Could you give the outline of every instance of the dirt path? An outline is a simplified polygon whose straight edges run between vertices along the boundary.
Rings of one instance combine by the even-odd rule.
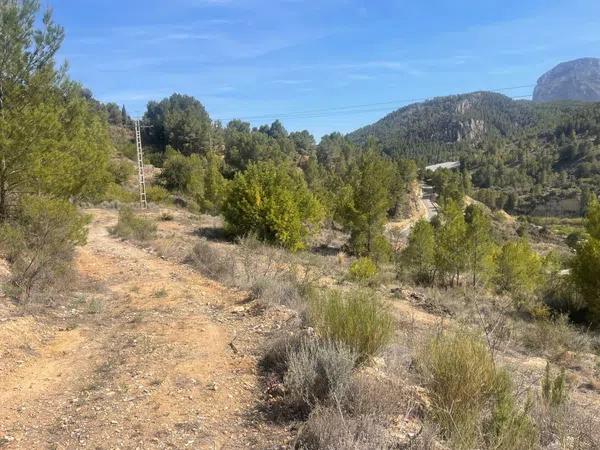
[[[258,420],[257,405],[260,392],[256,369],[256,349],[270,329],[261,319],[244,312],[244,296],[206,279],[184,266],[164,260],[138,247],[111,237],[106,229],[116,221],[116,213],[95,209],[87,244],[77,255],[77,268],[91,282],[104,288],[80,300],[86,310],[72,326],[51,328],[47,339],[32,345],[31,356],[24,361],[8,362],[0,374],[0,447],[15,448],[267,448],[268,439],[277,439],[279,429],[265,430],[264,421]]]

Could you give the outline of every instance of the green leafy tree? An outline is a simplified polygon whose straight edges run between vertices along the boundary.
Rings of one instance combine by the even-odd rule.
[[[163,169],[157,180],[160,185],[169,190],[191,196],[201,210],[215,214],[219,212],[223,203],[226,191],[226,181],[221,172],[222,166],[222,158],[211,150],[203,157],[196,154],[186,156],[168,146],[165,156],[167,156],[163,164]]]
[[[465,268],[467,264],[467,228],[463,212],[459,205],[453,199],[449,198],[446,202],[440,213],[440,221],[441,225],[437,231],[436,242],[436,267],[441,276],[445,279],[449,278],[451,284],[459,283],[461,273]]]
[[[398,160],[393,162],[393,176],[391,188],[392,206],[391,215],[396,218],[400,218],[405,209],[410,184],[416,179],[417,173],[416,163],[411,160]]]
[[[185,193],[190,191],[192,187],[192,181],[194,176],[199,177],[197,172],[201,169],[199,165],[194,166],[193,160],[172,148],[168,146],[165,156],[166,158],[163,164],[163,168],[157,180],[157,182],[169,190]]]
[[[115,103],[107,103],[105,107],[108,117],[108,122],[112,125],[116,125],[121,126],[123,123],[123,117],[121,108]]]
[[[150,126],[145,129],[149,142],[163,152],[169,144],[172,147],[186,155],[197,153],[201,154],[207,152],[210,146],[212,127],[210,118],[203,105],[196,99],[190,96],[177,94],[158,102],[149,102],[143,121]]]
[[[523,239],[518,240],[505,243],[495,257],[495,272],[492,280],[496,287],[501,292],[508,292],[519,302],[526,300],[539,287],[541,280],[542,259],[531,247],[527,240]]]
[[[221,209],[225,198],[227,186],[227,180],[222,176],[223,162],[222,157],[211,150],[204,159],[204,201],[202,206],[205,211],[216,215]]]
[[[377,153],[379,152],[372,148],[362,152],[350,170],[349,180],[345,190],[345,198],[343,202],[343,216],[346,228],[350,233],[349,247],[353,253],[359,256],[369,256],[375,260],[388,259],[390,252],[390,246],[383,233],[387,217],[387,213],[391,205],[390,189],[393,173],[392,165]]]
[[[229,231],[236,236],[243,236],[254,232],[260,239],[276,243],[292,250],[298,250],[304,248],[306,239],[315,229],[323,217],[323,210],[317,199],[308,189],[302,174],[292,167],[278,165],[268,161],[251,164],[247,170],[236,174],[224,204],[223,211]]]
[[[586,230],[592,238],[600,240],[600,203],[597,198],[592,198],[588,204],[585,225]]]
[[[414,280],[419,283],[432,284],[435,277],[435,259],[436,245],[434,228],[428,221],[421,219],[414,225],[408,239],[408,245],[403,251],[401,255],[400,263],[405,266],[411,273]]]
[[[42,18],[40,28],[36,28],[39,2],[31,0],[0,2],[0,45],[3,49],[0,76],[0,219],[6,219],[12,206],[16,205],[20,196],[31,193],[44,193],[60,197],[78,197],[97,198],[102,192],[110,179],[107,168],[109,143],[105,122],[89,103],[80,87],[67,80],[63,70],[55,70],[54,57],[62,42],[64,34],[62,28],[54,23],[50,12],[46,12]]]
[[[225,129],[225,162],[232,172],[241,171],[245,170],[250,164],[260,161],[265,161],[269,160],[284,163],[288,158],[282,150],[279,142],[271,136],[269,126],[264,132],[258,131],[251,131],[249,124],[239,121],[231,121]],[[275,134],[283,134],[279,132]]]
[[[576,254],[571,262],[571,278],[573,282],[591,313],[591,318],[596,324],[600,322],[600,214],[600,203],[595,199],[589,202],[586,223],[586,227],[589,237],[578,244],[576,248]]]
[[[489,271],[490,265],[490,256],[492,255],[493,245],[491,237],[491,222],[489,218],[481,208],[475,205],[469,205],[466,209],[465,213],[466,229],[466,263],[467,269],[472,273],[472,283],[474,287],[483,273]]]

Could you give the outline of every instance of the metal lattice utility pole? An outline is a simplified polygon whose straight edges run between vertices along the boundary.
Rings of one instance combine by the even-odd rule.
[[[139,119],[134,121],[135,127],[136,141],[138,168],[139,192],[140,196],[140,204],[141,208],[148,208],[147,202],[145,180],[144,166],[143,157],[143,151],[141,139],[141,128]]]

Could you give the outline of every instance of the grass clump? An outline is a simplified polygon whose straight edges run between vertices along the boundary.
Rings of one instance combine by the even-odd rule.
[[[139,241],[145,241],[153,239],[156,236],[157,226],[153,221],[139,216],[129,207],[124,207],[119,211],[119,215],[117,225],[111,229],[111,233],[125,239],[131,239]]]
[[[391,340],[394,330],[394,321],[384,302],[372,292],[367,290],[349,293],[342,293],[338,291],[330,290],[323,295],[316,296],[310,300],[309,309],[310,320],[321,336],[344,344],[355,351],[358,355],[360,362],[379,353],[386,344]]]
[[[538,438],[535,426],[529,415],[530,403],[526,404],[524,408],[520,408],[514,396],[511,380],[507,372],[496,367],[492,355],[483,340],[477,336],[462,330],[456,332],[440,334],[431,340],[422,351],[419,360],[419,367],[423,374],[431,398],[430,417],[439,427],[442,437],[451,443],[452,448],[463,449],[479,448],[484,445],[492,448],[515,449],[524,449],[535,448]]]

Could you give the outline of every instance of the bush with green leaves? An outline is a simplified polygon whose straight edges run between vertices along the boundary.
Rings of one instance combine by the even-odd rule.
[[[109,163],[108,170],[112,178],[111,181],[119,185],[125,184],[135,173],[135,169],[133,165],[130,161],[119,159],[112,159]]]
[[[122,186],[118,184],[114,183],[109,183],[102,197],[102,200],[107,201],[114,201],[122,203],[134,203],[139,201],[139,193],[136,191],[127,190]]]
[[[146,241],[154,238],[157,230],[157,226],[155,222],[149,219],[137,215],[131,207],[124,207],[120,209],[118,219],[117,225],[111,229],[111,233],[124,239],[131,239],[139,241]]]
[[[237,173],[225,201],[223,212],[229,232],[236,236],[254,234],[260,239],[281,245],[293,251],[300,250],[306,246],[306,240],[315,230],[323,216],[323,208],[313,194],[309,191],[302,174],[292,167],[277,165],[271,162],[261,162],[250,165],[246,171]]]
[[[349,269],[349,274],[351,279],[364,283],[374,279],[378,272],[377,266],[371,258],[367,257],[363,257],[358,259],[352,263]]]
[[[76,245],[84,245],[86,239],[88,218],[81,215],[74,206],[67,201],[48,197],[28,196],[22,198],[15,215],[11,220],[0,224],[0,250],[9,263],[12,275],[11,279],[12,295],[24,302],[29,300],[36,294],[42,293],[45,289],[54,285],[69,273]]]
[[[148,202],[157,203],[165,203],[170,199],[171,195],[168,190],[161,186],[154,185],[146,187],[146,196]]]
[[[310,321],[322,337],[343,343],[359,355],[359,361],[363,361],[378,354],[390,341],[394,332],[394,321],[386,305],[373,291],[363,290],[347,293],[335,290],[328,290],[310,299],[309,310]]]

